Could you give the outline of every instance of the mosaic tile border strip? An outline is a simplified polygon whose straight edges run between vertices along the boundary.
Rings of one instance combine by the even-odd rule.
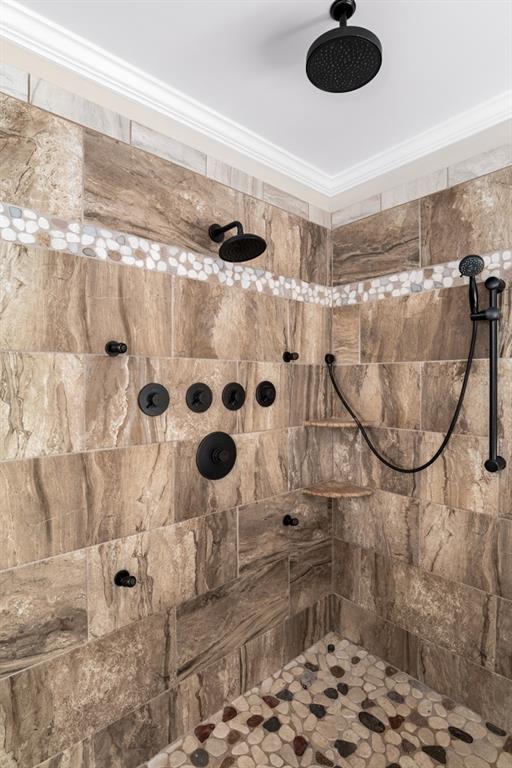
[[[77,255],[165,273],[205,282],[214,282],[221,285],[255,291],[286,299],[331,307],[331,287],[325,286],[274,274],[266,270],[231,264],[213,256],[204,256],[177,246],[163,244],[129,234],[38,213],[31,209],[20,207],[10,203],[0,203],[0,240],[33,246],[40,246]]]
[[[457,261],[379,277],[346,285],[331,287],[274,274],[269,271],[225,262],[214,255],[208,256],[189,251],[178,246],[160,243],[137,236],[41,213],[9,203],[0,203],[0,240],[31,246],[39,246],[80,256],[109,261],[127,266],[167,273],[171,275],[253,291],[285,299],[327,307],[339,307],[466,284],[467,280],[460,276]],[[486,267],[483,278],[490,274],[503,275],[512,269],[512,249],[483,255]]]
[[[293,768],[301,766],[346,766],[352,768],[431,768],[442,765],[460,768],[512,768],[512,735],[463,706],[441,695],[360,647],[330,632],[324,639],[248,692],[236,699],[150,760],[144,768],[199,768]]]

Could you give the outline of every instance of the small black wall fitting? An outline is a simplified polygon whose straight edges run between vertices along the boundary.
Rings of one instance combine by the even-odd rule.
[[[136,577],[132,575],[126,570],[121,570],[116,573],[114,580],[114,584],[119,587],[128,588],[132,588],[136,586],[137,581]]]
[[[258,384],[256,391],[256,399],[259,405],[263,407],[270,407],[275,401],[277,393],[274,385],[269,381],[263,381]]]
[[[295,527],[299,525],[299,520],[297,517],[293,517],[289,514],[286,514],[283,518],[282,522],[284,526],[288,526]]]
[[[110,356],[114,357],[119,355],[124,354],[128,351],[128,347],[126,343],[112,340],[106,343],[105,348],[105,352]]]
[[[157,383],[149,383],[140,390],[138,397],[138,404],[140,409],[147,415],[154,417],[163,414],[167,409],[170,402],[170,398],[168,390],[162,385]]]
[[[212,391],[209,386],[203,383],[195,383],[188,388],[186,395],[186,402],[189,409],[194,412],[198,413],[202,413],[208,410],[212,404],[213,398]]]
[[[299,355],[297,352],[293,352],[285,351],[282,356],[285,363],[288,363],[296,361],[299,359]]]
[[[196,465],[201,475],[206,478],[212,480],[219,480],[226,476],[232,469],[236,461],[237,455],[236,445],[233,439],[227,433],[219,432],[215,432],[206,436],[200,443],[197,449],[196,456]]]
[[[234,411],[239,409],[244,405],[246,397],[245,391],[242,385],[236,382],[229,382],[224,388],[222,394],[222,401],[224,405],[228,410],[232,410]]]

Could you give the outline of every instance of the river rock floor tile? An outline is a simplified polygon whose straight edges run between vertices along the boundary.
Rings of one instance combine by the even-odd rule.
[[[453,768],[512,768],[512,736],[469,710],[442,696],[363,649],[330,633],[325,638],[259,685],[238,698],[145,764],[144,768],[297,768],[305,767],[374,768],[430,768],[443,765]]]

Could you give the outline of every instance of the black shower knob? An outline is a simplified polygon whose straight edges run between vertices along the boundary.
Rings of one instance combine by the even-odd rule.
[[[224,387],[222,395],[222,401],[225,407],[230,410],[239,410],[244,404],[246,395],[243,386],[236,382],[230,382]]]
[[[116,573],[114,578],[114,582],[116,586],[127,588],[132,588],[136,585],[137,581],[136,577],[132,575],[126,570],[121,570]]]
[[[229,434],[221,432],[215,432],[206,436],[199,445],[196,454],[196,465],[201,475],[206,478],[212,480],[216,480],[221,479],[229,473],[235,464],[237,455],[236,444]]]
[[[138,397],[138,403],[140,408],[146,415],[153,416],[161,415],[168,408],[170,401],[170,397],[168,391],[163,385],[156,383],[151,383],[144,386],[140,391]]]
[[[276,390],[274,385],[269,381],[263,381],[258,384],[256,391],[256,399],[259,404],[263,407],[268,407],[272,405],[275,401],[276,397]]]
[[[293,517],[289,514],[287,514],[283,517],[283,521],[282,521],[284,526],[290,526],[295,527],[299,525],[299,519],[295,517]]]
[[[299,356],[298,352],[293,352],[285,351],[282,356],[285,363],[287,363],[298,360]]]
[[[106,353],[110,356],[117,356],[121,354],[125,354],[128,350],[128,347],[126,343],[112,340],[106,343],[105,348]]]
[[[205,412],[211,406],[213,399],[213,395],[209,386],[203,383],[195,383],[188,388],[186,395],[186,403],[190,410],[199,413]]]

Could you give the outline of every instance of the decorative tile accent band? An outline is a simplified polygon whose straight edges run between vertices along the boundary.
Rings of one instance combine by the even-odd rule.
[[[47,215],[9,203],[0,203],[0,240],[31,246],[39,246],[76,255],[123,264],[129,266],[163,272],[181,277],[259,292],[286,299],[328,307],[350,305],[465,284],[467,279],[460,277],[457,261],[379,277],[365,281],[334,287],[311,283],[272,273],[266,270],[228,263],[214,256],[205,256],[174,245],[163,244],[133,235]],[[512,269],[512,250],[483,255],[487,272],[502,274]]]

